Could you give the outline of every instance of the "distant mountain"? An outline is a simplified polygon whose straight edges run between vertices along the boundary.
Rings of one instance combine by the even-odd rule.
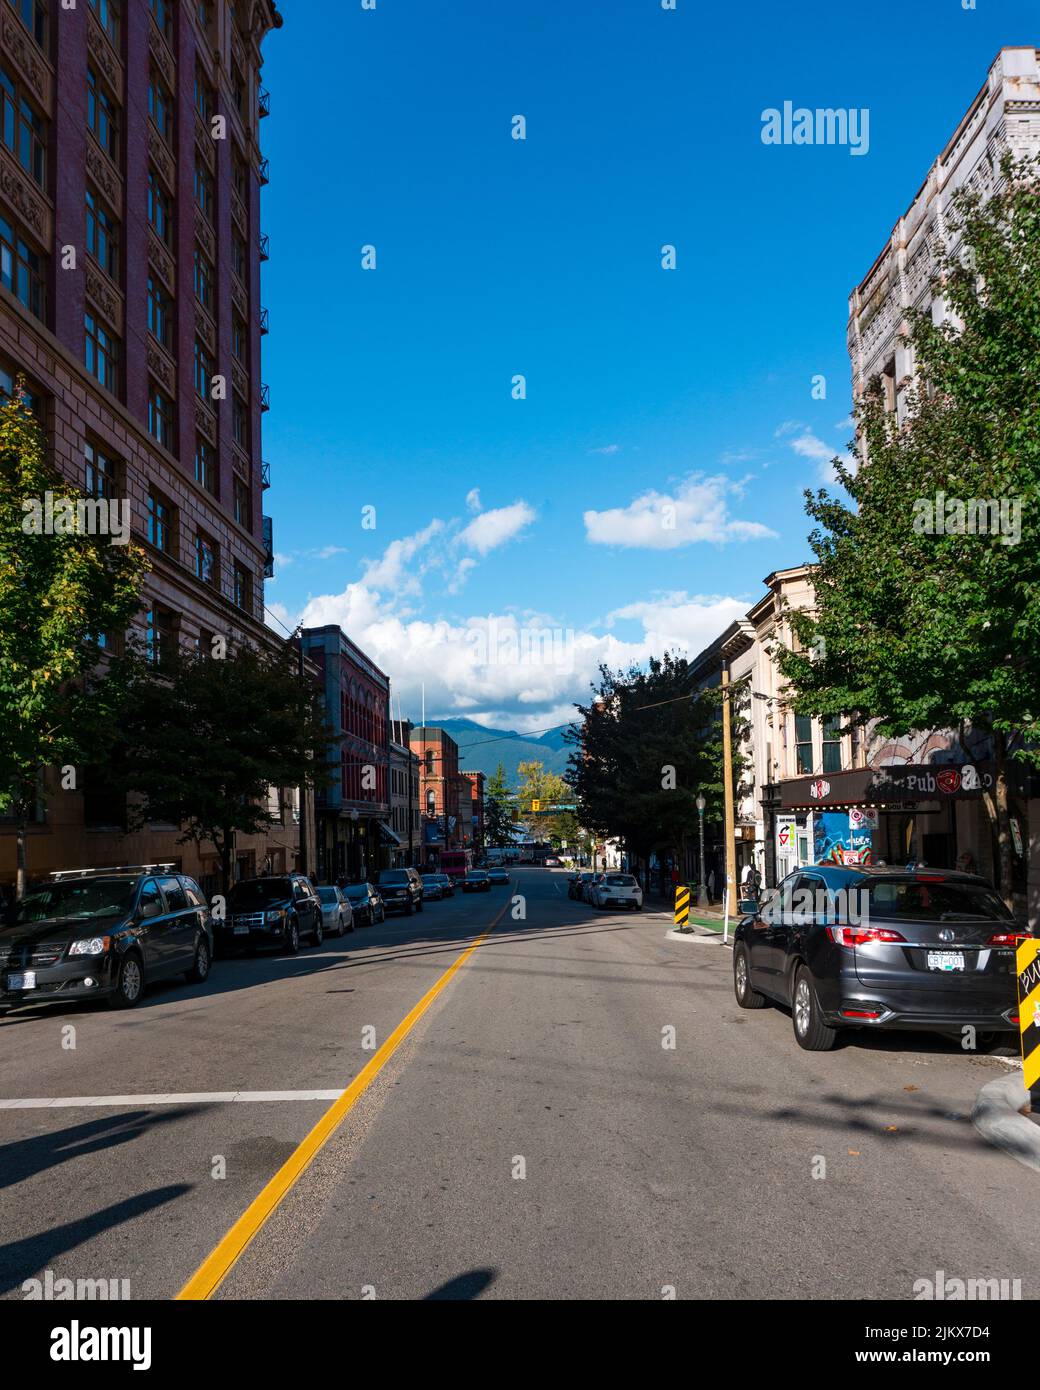
[[[460,769],[482,771],[490,777],[502,762],[509,785],[518,783],[518,765],[524,761],[540,761],[546,770],[562,776],[566,773],[570,749],[563,741],[563,732],[568,726],[559,726],[539,736],[529,736],[513,731],[483,727],[466,718],[430,720],[431,725],[444,728],[458,744],[460,749]]]

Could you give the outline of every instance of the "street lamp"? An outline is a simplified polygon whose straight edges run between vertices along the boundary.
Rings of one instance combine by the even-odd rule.
[[[708,906],[708,898],[705,879],[704,821],[704,815],[707,803],[705,797],[699,793],[695,801],[699,818],[699,844],[700,866],[699,881],[697,897],[697,904],[700,909]]]

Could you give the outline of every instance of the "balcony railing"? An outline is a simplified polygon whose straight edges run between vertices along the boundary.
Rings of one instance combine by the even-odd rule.
[[[270,410],[270,393],[268,384],[261,384],[260,393],[261,411],[266,412]]]
[[[268,234],[261,234],[259,238],[259,252],[261,261],[264,262],[270,260],[270,240]]]
[[[269,312],[267,308],[261,308],[260,313],[260,331],[263,336],[269,334]]]
[[[261,464],[261,480],[262,490],[265,491],[271,487],[271,480],[270,465],[269,461],[264,460]]]
[[[271,111],[270,94],[266,88],[260,87],[258,94],[258,113],[261,118],[269,116]]]
[[[258,171],[259,181],[262,186],[269,184],[270,180],[270,166],[269,159],[265,158],[259,162]]]

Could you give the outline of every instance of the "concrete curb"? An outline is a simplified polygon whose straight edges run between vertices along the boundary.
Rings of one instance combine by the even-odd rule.
[[[688,942],[715,944],[722,944],[722,934],[709,932],[697,933],[684,933],[673,929],[666,932],[666,939]]]
[[[1021,1112],[1030,1100],[1020,1073],[999,1078],[985,1084],[980,1091],[970,1115],[975,1129],[989,1142],[1005,1151],[1025,1166],[1040,1173],[1040,1127]]]

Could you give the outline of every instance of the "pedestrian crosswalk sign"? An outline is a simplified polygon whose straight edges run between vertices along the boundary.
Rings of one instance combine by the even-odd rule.
[[[676,886],[674,921],[675,928],[684,928],[688,925],[690,909],[690,891],[688,887]]]

